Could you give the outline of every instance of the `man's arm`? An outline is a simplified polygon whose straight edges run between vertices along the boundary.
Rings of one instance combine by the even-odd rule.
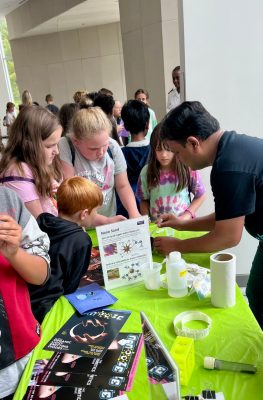
[[[227,248],[235,246],[238,244],[241,238],[244,224],[245,216],[215,222],[214,229],[209,232],[209,233],[197,238],[193,238],[184,240],[168,237],[156,237],[154,241],[154,246],[161,254],[168,254],[172,251],[179,251],[183,253],[195,252],[198,253],[202,252],[206,253],[218,251]],[[193,220],[188,222],[195,221]]]

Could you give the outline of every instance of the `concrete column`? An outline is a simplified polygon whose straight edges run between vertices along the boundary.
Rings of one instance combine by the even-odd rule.
[[[173,86],[171,78],[171,71],[175,66],[180,64],[179,41],[177,0],[119,0],[121,29],[127,93],[128,98],[133,98],[135,92],[139,87],[148,90],[150,97],[150,105],[155,110],[158,120],[162,118],[166,112],[167,93]]]

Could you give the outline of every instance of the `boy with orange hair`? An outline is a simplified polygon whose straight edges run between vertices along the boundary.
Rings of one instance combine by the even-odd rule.
[[[30,286],[30,290],[31,304],[33,312],[38,321],[41,323],[45,315],[50,309],[55,302],[61,295],[71,293],[77,289],[80,280],[86,271],[90,261],[92,243],[90,237],[83,229],[92,226],[98,207],[102,206],[103,198],[102,193],[96,184],[82,177],[73,177],[64,180],[58,189],[57,194],[58,217],[48,213],[41,213],[37,219],[40,229],[48,234],[50,240],[51,276],[49,280],[45,285],[40,287]]]

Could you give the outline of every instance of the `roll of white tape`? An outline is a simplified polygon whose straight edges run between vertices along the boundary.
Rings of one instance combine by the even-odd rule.
[[[185,311],[187,312],[183,312],[176,316],[173,322],[174,324],[175,333],[179,336],[183,336],[188,337],[195,339],[200,339],[206,337],[209,333],[211,327],[212,321],[210,317],[206,314],[199,311]],[[194,320],[203,321],[207,323],[207,327],[203,329],[195,329],[189,328],[185,326],[186,323]]]
[[[236,257],[234,254],[226,252],[222,252],[211,255],[210,260],[211,282],[211,302],[215,307],[224,308],[231,307],[235,305],[236,299]]]

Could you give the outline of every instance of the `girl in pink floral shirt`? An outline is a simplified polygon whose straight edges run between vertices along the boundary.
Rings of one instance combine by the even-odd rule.
[[[205,194],[205,190],[200,175],[198,171],[192,171],[178,160],[173,152],[169,148],[167,144],[161,140],[160,133],[160,123],[153,131],[150,142],[150,150],[148,162],[141,171],[138,182],[136,195],[140,200],[140,210],[143,215],[148,214],[154,222],[161,214],[167,213],[171,213],[183,219],[190,219],[195,217],[195,213],[204,200]]]

